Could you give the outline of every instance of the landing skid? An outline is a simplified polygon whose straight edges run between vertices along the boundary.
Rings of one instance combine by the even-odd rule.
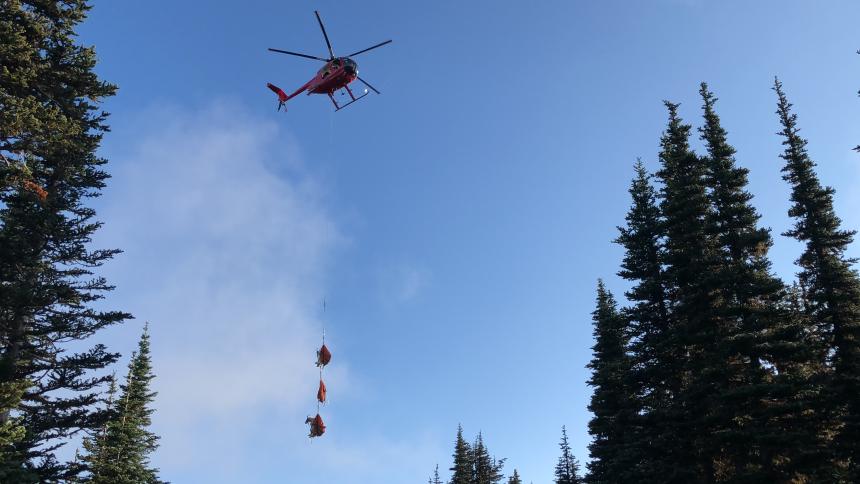
[[[348,106],[361,99],[369,94],[369,90],[365,89],[364,93],[357,97],[356,97],[348,86],[344,86],[344,88],[350,96],[351,100],[343,105],[339,105],[335,99],[332,93],[328,93],[328,95],[335,107],[337,112],[338,111]]]

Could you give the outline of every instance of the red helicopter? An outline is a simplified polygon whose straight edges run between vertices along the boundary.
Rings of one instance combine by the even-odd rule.
[[[368,95],[367,89],[357,98],[350,89],[348,84],[357,79],[377,94],[381,93],[364,80],[359,77],[357,63],[350,58],[393,42],[388,40],[343,57],[336,57],[318,12],[314,11],[325,39],[330,56],[328,59],[279,49],[269,48],[270,51],[301,57],[322,61],[326,63],[317,73],[315,77],[288,96],[282,89],[270,83],[267,84],[268,88],[277,94],[279,103],[278,110],[282,107],[286,110],[285,102],[305,91],[309,94],[327,94],[333,103],[337,111]],[[352,100],[340,106],[332,94],[344,88]]]

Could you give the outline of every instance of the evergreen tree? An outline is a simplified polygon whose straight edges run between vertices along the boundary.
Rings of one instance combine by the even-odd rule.
[[[514,469],[512,475],[510,476],[508,480],[508,484],[522,484],[522,481],[516,469]]]
[[[662,166],[658,174],[662,184],[660,210],[664,220],[665,239],[663,257],[665,282],[669,298],[669,335],[667,343],[676,362],[672,385],[673,396],[667,409],[661,412],[662,448],[670,452],[669,461],[675,464],[668,474],[660,477],[663,482],[710,482],[715,474],[712,449],[706,421],[713,409],[713,375],[723,364],[713,346],[719,335],[714,308],[716,301],[713,277],[715,251],[707,233],[707,221],[710,216],[710,205],[705,186],[705,165],[689,147],[690,125],[684,124],[677,113],[678,104],[666,102],[669,113],[669,123],[661,141],[660,159]]]
[[[855,261],[844,255],[856,232],[841,229],[841,222],[833,208],[834,189],[822,186],[814,170],[815,165],[806,149],[807,141],[800,136],[796,118],[777,78],[774,86],[778,99],[778,113],[782,127],[781,133],[785,150],[781,156],[785,163],[783,168],[784,178],[792,187],[790,216],[796,219],[793,228],[784,234],[805,244],[805,250],[797,261],[800,270],[798,277],[800,285],[806,290],[805,299],[806,312],[819,333],[825,336],[828,347],[827,364],[831,370],[827,374],[827,410],[836,421],[837,436],[834,441],[835,458],[845,482],[860,482],[860,379],[860,278],[852,266]],[[822,433],[826,432],[830,424],[821,422]]]
[[[834,471],[831,444],[833,432],[833,418],[829,418],[826,385],[829,372],[826,362],[827,348],[811,317],[805,289],[796,280],[786,291],[781,306],[782,310],[789,315],[790,323],[785,331],[787,342],[773,347],[776,374],[774,382],[778,390],[775,397],[771,402],[770,419],[772,423],[769,431],[780,438],[773,442],[779,442],[778,470],[786,482],[825,482],[834,480]]]
[[[471,484],[473,475],[473,455],[472,450],[468,442],[464,439],[461,425],[458,425],[457,435],[455,443],[455,448],[453,456],[453,467],[449,469],[453,472],[450,484]]]
[[[813,340],[806,337],[808,326],[782,303],[787,295],[783,283],[773,275],[767,254],[772,242],[768,230],[758,227],[759,215],[751,204],[752,196],[746,191],[748,170],[736,166],[734,148],[728,144],[727,135],[714,108],[716,99],[703,82],[699,93],[702,97],[705,123],[700,132],[707,149],[705,177],[711,203],[708,232],[716,247],[718,260],[709,278],[719,296],[714,315],[717,323],[716,360],[724,363],[711,374],[715,397],[706,425],[718,480],[738,480],[750,482],[785,482],[802,479],[797,465],[815,448],[818,431],[816,423],[809,415],[817,406],[810,396],[816,394],[814,383],[808,379],[819,355]],[[797,404],[803,405],[805,411],[797,412]]]
[[[100,80],[94,72],[95,52],[76,43],[74,28],[84,19],[89,8],[87,0],[10,0],[0,3],[0,121],[0,306],[0,388],[26,387],[18,404],[6,408],[0,416],[0,427],[18,417],[26,432],[9,452],[3,452],[0,469],[31,469],[42,482],[75,478],[71,466],[57,461],[53,452],[69,438],[82,430],[100,428],[105,416],[96,409],[99,387],[108,380],[95,374],[118,358],[99,343],[86,348],[85,341],[101,329],[131,317],[124,312],[95,310],[91,304],[113,288],[102,278],[93,276],[92,270],[116,254],[116,250],[93,250],[87,245],[100,224],[94,220],[95,213],[84,201],[98,195],[108,175],[101,167],[107,162],[95,154],[104,131],[107,114],[98,110],[98,101],[114,93],[115,87]]]
[[[482,435],[480,431],[472,448],[472,454],[473,471],[472,484],[495,484],[500,482],[503,478],[502,470],[505,459],[497,460],[491,457],[488,450],[483,441]]]
[[[631,369],[628,376],[632,409],[635,420],[628,425],[626,439],[629,443],[627,449],[627,460],[632,463],[626,472],[627,480],[638,482],[662,483],[676,466],[672,456],[676,448],[676,440],[671,434],[672,429],[668,414],[671,402],[680,389],[680,361],[672,344],[673,335],[670,330],[668,314],[668,298],[662,265],[664,228],[657,202],[657,195],[650,181],[650,177],[641,161],[637,160],[634,179],[629,190],[633,203],[626,217],[627,226],[618,228],[620,235],[615,241],[626,250],[619,276],[633,283],[632,288],[624,294],[633,306],[624,309],[624,316],[628,321],[630,337]]]
[[[157,478],[157,469],[152,468],[149,461],[149,456],[157,447],[158,437],[148,430],[153,411],[150,407],[157,393],[150,391],[150,384],[154,376],[152,372],[148,331],[145,329],[130,363],[128,375],[119,398],[111,403],[112,417],[101,433],[95,436],[85,443],[85,447],[89,453],[84,459],[91,473],[86,481],[95,484],[154,484],[162,482]]]
[[[0,482],[36,482],[39,478],[33,471],[25,467],[18,446],[26,434],[20,418],[9,418],[0,425]],[[30,385],[25,381],[0,382],[0,412],[7,414],[19,406],[22,395]]]
[[[760,217],[750,202],[753,197],[746,191],[748,170],[737,166],[734,158],[735,150],[727,141],[727,135],[714,108],[716,98],[704,82],[699,90],[702,97],[705,125],[699,130],[707,148],[705,181],[711,206],[707,219],[707,232],[717,251],[715,264],[708,279],[719,298],[714,307],[713,365],[708,379],[715,397],[702,426],[707,436],[705,453],[712,457],[717,480],[736,479],[761,482],[779,480],[772,468],[779,449],[784,443],[779,436],[771,434],[772,424],[766,420],[767,407],[763,402],[773,402],[771,375],[762,362],[772,359],[765,349],[778,344],[777,337],[781,336],[779,304],[782,298],[783,283],[771,274],[767,252],[772,243],[768,231],[757,226]]]
[[[443,484],[440,478],[439,473],[439,468],[438,463],[435,468],[433,476],[429,479],[428,480],[428,484]]]
[[[561,455],[555,469],[555,484],[580,484],[582,481],[578,475],[579,469],[579,464],[572,453],[571,449],[569,445],[565,427],[563,425],[562,430],[562,439],[560,443]]]
[[[622,482],[629,465],[625,451],[625,435],[632,420],[629,391],[625,382],[630,367],[626,353],[627,342],[625,332],[626,322],[619,314],[614,297],[605,287],[603,281],[599,279],[597,291],[597,306],[593,314],[595,344],[593,348],[593,357],[588,366],[593,372],[588,384],[594,389],[588,409],[594,414],[588,426],[593,439],[589,446],[591,460],[588,464],[589,473],[588,480],[594,483]],[[563,426],[561,443],[562,453],[556,468],[556,482],[563,484],[579,482],[576,476],[576,464],[570,452],[565,428]]]
[[[78,463],[80,471],[89,471],[90,475],[82,481],[95,481],[95,472],[104,473],[108,466],[112,468],[111,474],[116,474],[117,463],[115,462],[116,446],[114,441],[108,442],[108,436],[109,427],[118,421],[117,385],[115,373],[110,380],[105,402],[105,412],[108,417],[101,429],[90,433],[91,435],[83,440],[82,445],[85,453]]]
[[[18,419],[10,418],[5,421],[0,427],[0,453],[13,450],[14,444],[22,439],[24,435],[24,430]],[[21,398],[28,385],[27,386],[26,382],[18,384],[8,382],[0,384],[0,412],[9,412],[18,406]],[[0,462],[7,462],[7,459],[1,458]]]

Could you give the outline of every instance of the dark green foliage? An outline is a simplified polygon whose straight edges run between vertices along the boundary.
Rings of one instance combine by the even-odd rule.
[[[749,289],[744,284],[727,280],[733,277],[739,279],[743,276],[750,279],[752,274],[768,274],[770,266],[766,256],[771,243],[769,231],[756,226],[760,217],[750,202],[753,197],[746,190],[748,169],[737,167],[734,159],[735,149],[727,142],[727,136],[714,109],[716,98],[708,89],[707,84],[702,83],[699,91],[702,97],[705,125],[700,129],[701,137],[706,144],[707,155],[704,159],[705,167],[705,180],[712,209],[708,219],[709,233],[715,240],[719,250],[721,276],[726,282],[719,285],[722,292],[734,291],[747,298],[752,297],[741,291]],[[763,289],[767,295],[778,294],[782,285],[780,281],[769,275]],[[745,284],[751,284],[760,281],[750,281]]]
[[[522,481],[516,469],[515,468],[512,474],[509,478],[508,480],[508,484],[522,484]]]
[[[17,407],[20,403],[21,398],[29,385],[28,382],[5,382],[0,385],[0,411],[6,413]],[[10,418],[5,421],[0,427],[0,452],[5,452],[9,451],[11,446],[22,439],[24,434],[24,430],[18,419]]]
[[[453,456],[453,467],[449,469],[453,474],[449,484],[471,484],[473,475],[473,453],[469,443],[463,438],[462,426],[458,426],[457,435],[455,443],[455,448]]]
[[[109,468],[113,470],[118,467],[114,461],[117,452],[114,435],[112,435],[112,441],[108,441],[109,430],[115,432],[111,427],[118,421],[119,402],[117,400],[117,386],[115,374],[111,378],[105,401],[105,411],[107,419],[103,427],[83,440],[82,444],[85,454],[76,462],[82,471],[88,471],[90,475],[80,480],[92,482],[98,480],[97,473],[104,473]]]
[[[8,418],[0,426],[0,482],[38,482],[38,477],[34,472],[23,465],[24,458],[20,453],[19,443],[23,440],[26,432],[19,418]],[[17,408],[25,391],[31,385],[26,381],[12,381],[0,383],[0,412],[7,414]]]
[[[503,478],[502,469],[504,465],[505,459],[497,460],[490,456],[489,452],[483,441],[482,435],[480,431],[472,448],[472,453],[473,471],[472,484],[495,484],[500,482]]]
[[[439,474],[439,470],[438,463],[435,468],[433,476],[429,479],[428,480],[428,484],[443,484],[440,478]]]
[[[562,430],[562,439],[560,443],[561,454],[555,469],[554,480],[554,484],[580,484],[582,481],[579,476],[579,464],[573,454],[569,445],[565,427],[563,425]]]
[[[625,332],[627,322],[618,313],[616,301],[600,280],[598,284],[596,309],[593,313],[595,343],[592,348],[593,357],[588,366],[593,372],[588,384],[594,389],[588,409],[594,414],[588,425],[592,440],[589,449],[592,460],[588,463],[589,482],[598,483],[618,482],[629,469],[630,464],[626,451],[626,435],[635,415],[629,389],[625,380],[630,368],[630,363],[626,354],[627,338]],[[556,468],[556,484],[568,484],[579,482],[576,471],[577,465],[568,445],[566,431],[563,426],[561,446],[562,453]]]
[[[805,244],[805,250],[797,261],[799,267],[798,282],[805,289],[804,306],[805,312],[818,333],[823,336],[828,349],[827,358],[826,410],[834,420],[838,432],[832,446],[839,471],[846,482],[860,482],[860,378],[860,278],[852,266],[855,261],[846,257],[845,252],[856,232],[841,229],[841,223],[833,208],[834,189],[822,186],[814,170],[815,165],[806,149],[807,141],[799,136],[796,114],[793,114],[780,82],[776,79],[774,87],[778,97],[778,113],[782,127],[780,134],[783,138],[784,152],[781,156],[784,161],[783,177],[792,187],[790,215],[796,220],[793,228],[784,234]],[[823,434],[828,428],[828,422],[821,422]]]
[[[118,358],[99,343],[86,348],[82,343],[103,328],[131,317],[124,312],[94,310],[93,303],[113,288],[92,271],[118,252],[89,248],[91,236],[99,227],[94,211],[85,205],[86,198],[97,196],[108,176],[101,166],[107,162],[94,154],[106,129],[106,114],[98,110],[98,101],[113,94],[116,88],[99,80],[94,71],[95,51],[77,44],[73,29],[84,19],[89,7],[85,0],[47,1],[8,0],[0,3],[0,147],[0,342],[0,386],[26,386],[19,403],[0,414],[0,426],[18,417],[26,432],[9,452],[3,452],[0,469],[30,469],[42,482],[74,478],[75,468],[57,461],[53,452],[69,438],[84,430],[100,428],[106,415],[96,409],[99,389],[109,378],[95,375]],[[76,350],[68,349],[73,342]]]
[[[736,166],[735,153],[715,111],[716,99],[704,83],[701,87],[705,122],[700,131],[708,155],[699,157],[689,147],[690,126],[680,121],[675,104],[667,103],[669,122],[661,141],[658,197],[640,161],[630,191],[633,203],[617,241],[626,249],[620,276],[633,283],[626,295],[632,305],[618,314],[611,296],[599,285],[591,384],[596,388],[589,409],[595,414],[589,426],[593,437],[587,482],[859,482],[860,408],[860,279],[845,251],[855,233],[843,230],[833,210],[833,191],[819,183],[780,84],[776,83],[785,149],[784,179],[791,184],[794,228],[785,234],[806,244],[796,284],[788,288],[772,274],[768,253],[772,243],[769,231],[758,226],[759,218],[747,188],[747,170]]]
[[[711,214],[705,183],[705,164],[689,147],[690,126],[682,122],[677,112],[677,104],[666,102],[669,113],[669,122],[661,141],[660,161],[662,166],[658,175],[663,184],[660,205],[665,234],[663,258],[665,286],[669,299],[668,318],[669,337],[665,342],[675,363],[671,376],[670,392],[673,396],[667,408],[658,411],[656,424],[662,429],[660,439],[670,453],[669,460],[684,465],[677,465],[660,478],[665,482],[701,482],[701,477],[715,475],[706,442],[705,425],[701,418],[709,414],[713,401],[712,372],[721,366],[712,344],[718,338],[714,310],[716,302],[711,277],[715,262],[715,250],[707,234],[707,222]]]
[[[751,204],[752,196],[746,191],[748,170],[736,166],[733,147],[728,144],[727,136],[714,109],[716,98],[702,82],[700,91],[703,101],[704,125],[699,131],[707,149],[705,181],[710,202],[706,231],[715,251],[715,260],[707,281],[717,296],[712,308],[713,338],[708,344],[713,367],[708,368],[708,383],[714,398],[707,414],[701,416],[704,451],[714,463],[713,468],[715,480],[773,481],[788,478],[776,472],[775,467],[787,437],[771,419],[778,416],[774,402],[780,401],[774,373],[767,368],[785,364],[785,336],[797,337],[785,331],[787,315],[778,308],[783,296],[783,283],[771,274],[767,253],[772,243],[769,232],[757,226],[760,217]]]
[[[680,388],[680,368],[669,325],[668,310],[668,299],[661,262],[663,258],[662,240],[664,228],[657,203],[656,193],[650,182],[650,178],[641,161],[637,161],[635,168],[636,173],[629,190],[633,203],[626,217],[626,227],[619,227],[620,236],[614,241],[624,247],[625,253],[618,275],[634,284],[625,294],[632,305],[622,311],[628,323],[630,358],[630,369],[626,378],[629,389],[634,420],[627,426],[625,439],[629,442],[625,457],[631,464],[623,476],[615,476],[620,479],[638,482],[661,482],[676,466],[672,456],[676,446],[665,424],[670,404]]]
[[[502,470],[506,459],[497,460],[491,456],[483,440],[482,434],[479,433],[473,445],[470,446],[463,436],[462,426],[458,426],[457,435],[453,457],[454,461],[453,465],[450,469],[453,473],[450,484],[496,484],[501,482],[503,478]]]
[[[718,298],[714,311],[717,330],[714,346],[723,365],[711,375],[715,393],[714,405],[705,422],[716,472],[715,477],[718,481],[784,482],[811,478],[810,468],[822,467],[809,460],[817,451],[821,422],[813,416],[819,403],[820,392],[815,378],[823,352],[814,339],[805,318],[784,301],[789,297],[782,282],[772,275],[767,253],[772,243],[769,232],[757,226],[760,217],[751,204],[752,197],[747,191],[747,170],[736,166],[733,147],[728,144],[727,136],[714,109],[716,99],[703,82],[700,91],[703,101],[705,124],[700,131],[708,153],[705,159],[707,170],[706,182],[712,209],[708,222],[708,232],[717,249],[717,262],[710,279]]]
[[[95,484],[154,484],[162,482],[157,478],[157,469],[152,468],[149,462],[149,456],[157,447],[158,437],[149,431],[153,411],[150,407],[156,394],[149,389],[153,377],[150,357],[149,336],[146,329],[141,337],[138,348],[129,365],[129,372],[118,399],[113,400],[113,388],[111,389],[109,403],[110,419],[103,429],[85,442],[84,446],[88,453],[84,459],[89,471],[89,477],[83,481]]]

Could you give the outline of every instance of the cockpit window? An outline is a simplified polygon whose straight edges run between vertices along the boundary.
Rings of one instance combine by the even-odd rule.
[[[357,64],[349,58],[336,58],[324,66],[318,71],[318,75],[323,78],[329,77],[333,71],[343,67],[352,73],[357,73]]]

